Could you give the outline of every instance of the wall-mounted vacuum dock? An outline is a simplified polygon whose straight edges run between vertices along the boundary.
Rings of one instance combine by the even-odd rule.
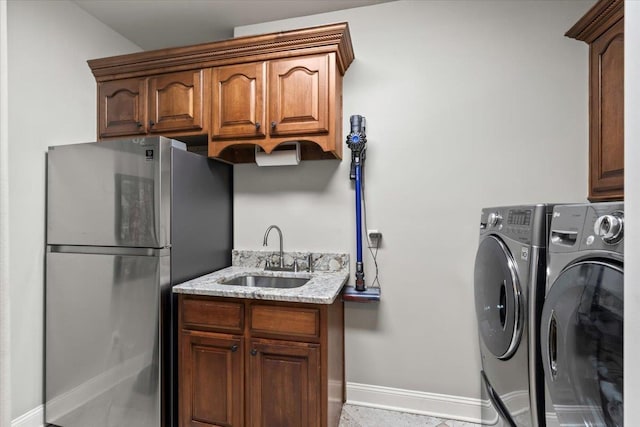
[[[367,302],[380,300],[380,287],[365,287],[364,270],[362,252],[362,208],[363,190],[364,162],[366,155],[366,118],[359,115],[353,115],[350,117],[351,131],[346,140],[346,144],[352,152],[352,156],[350,172],[350,179],[355,181],[356,234],[356,262],[355,287],[347,286],[343,292],[343,299],[347,301]]]

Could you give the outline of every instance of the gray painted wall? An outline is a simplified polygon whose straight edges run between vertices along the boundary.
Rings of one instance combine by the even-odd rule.
[[[379,305],[346,305],[346,349],[347,381],[456,396],[479,397],[479,361],[473,295],[473,271],[480,208],[484,206],[538,202],[584,202],[587,192],[588,99],[587,84],[588,45],[565,38],[563,34],[594,2],[484,1],[399,1],[369,7],[237,28],[235,36],[247,35],[343,21],[349,22],[356,58],[344,79],[344,135],[348,134],[348,116],[360,113],[368,118],[368,154],[366,168],[366,199],[369,227],[381,230],[384,239],[378,254],[383,297]],[[345,147],[345,161],[303,162],[299,167],[262,168],[252,165],[235,166],[235,246],[240,249],[261,249],[261,237],[269,224],[277,224],[283,228],[285,250],[325,250],[348,251],[355,258],[353,190],[348,178],[350,152]],[[366,276],[369,285],[374,277],[373,263],[365,258]]]
[[[347,369],[348,381],[463,396],[478,396],[476,337],[472,289],[472,272],[479,209],[486,205],[547,201],[582,201],[586,194],[587,88],[587,46],[561,36],[593,2],[564,1],[556,2],[402,2],[236,29],[238,35],[349,20],[357,59],[346,74],[344,96],[345,134],[350,113],[368,116],[369,154],[367,166],[368,227],[380,229],[384,235],[379,257],[384,298],[380,305],[347,305]],[[9,2],[10,92],[22,95],[10,99],[11,258],[13,418],[41,404],[42,352],[42,300],[44,221],[44,154],[46,146],[95,139],[95,86],[85,59],[135,51],[136,47],[66,1],[13,2]],[[286,249],[343,250],[354,253],[353,194],[346,162],[307,162],[296,168],[262,169],[249,165],[236,167],[236,247],[259,249],[265,228],[273,222],[283,226]],[[374,276],[370,259],[366,259],[368,284]]]
[[[8,1],[9,144],[9,201],[10,251],[9,255],[11,314],[11,391],[13,419],[42,404],[43,358],[43,307],[45,204],[45,154],[48,146],[96,140],[96,85],[86,61],[88,59],[138,51],[139,48],[87,14],[71,1],[46,1]]]

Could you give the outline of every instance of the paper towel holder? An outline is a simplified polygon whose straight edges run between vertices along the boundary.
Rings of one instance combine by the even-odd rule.
[[[283,143],[277,146],[271,153],[267,153],[258,145],[255,146],[255,161],[258,166],[289,166],[298,165],[300,162],[300,141],[293,141],[291,142]]]

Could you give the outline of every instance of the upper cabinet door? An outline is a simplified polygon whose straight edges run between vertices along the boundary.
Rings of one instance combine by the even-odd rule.
[[[624,177],[624,22],[622,18],[593,42],[590,49],[590,76],[591,83],[590,128],[590,201],[617,200],[623,199]]]
[[[142,134],[146,133],[146,80],[142,78],[132,78],[98,83],[98,132],[100,137],[106,137]]]
[[[271,61],[269,65],[269,117],[270,134],[275,136],[316,133],[327,133],[329,129],[329,101],[330,92],[329,83],[329,73],[333,72],[329,66],[329,55],[304,57]],[[331,92],[335,98],[335,93]]]
[[[198,130],[203,128],[204,107],[203,96],[205,70],[200,70],[172,73],[149,78],[149,105],[150,109],[149,132],[158,133],[181,130]]]
[[[265,75],[266,66],[265,62],[252,63],[213,68],[213,121],[212,138],[259,137],[265,137]]]

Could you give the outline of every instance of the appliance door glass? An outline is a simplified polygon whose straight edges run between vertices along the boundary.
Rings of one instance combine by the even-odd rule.
[[[489,236],[480,243],[475,261],[474,282],[475,303],[480,337],[491,352],[498,358],[505,359],[511,357],[516,348],[522,332],[521,321],[521,307],[520,288],[515,263],[508,249],[501,240],[493,236]]]
[[[542,329],[541,340],[545,378],[556,415],[562,425],[623,426],[623,269],[615,265],[597,261],[577,263],[564,270],[553,284],[546,298],[542,315]]]
[[[160,287],[168,270],[168,257],[65,253],[48,252],[47,259],[45,346],[45,414],[46,422],[65,427],[103,427],[117,426],[156,427],[160,425],[160,362],[159,309]]]
[[[47,185],[47,244],[102,246],[150,247],[165,247],[169,242],[169,211],[170,181],[169,177],[170,157],[170,141],[163,138],[156,137],[147,139],[66,145],[50,147],[48,154]]]

